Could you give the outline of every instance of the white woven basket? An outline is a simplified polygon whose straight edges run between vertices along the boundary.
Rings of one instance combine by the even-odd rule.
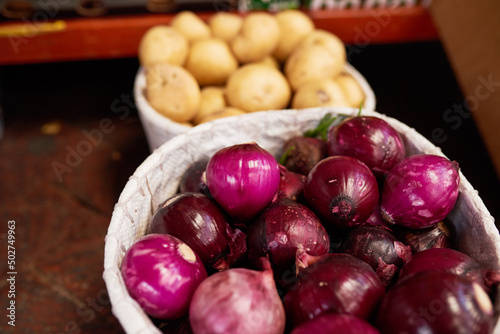
[[[134,86],[134,93],[135,103],[138,109],[138,114],[145,132],[146,137],[151,151],[157,148],[164,143],[177,135],[191,129],[191,127],[175,122],[157,112],[148,102],[144,93],[146,86],[145,70],[141,66],[136,75]],[[350,64],[346,64],[345,71],[354,77],[357,81],[365,94],[366,98],[364,102],[364,109],[371,110],[375,110],[376,100],[374,92],[364,77]]]
[[[254,141],[274,154],[278,154],[285,140],[315,126],[326,113],[341,113],[356,114],[357,110],[350,108],[315,108],[313,109],[259,112],[221,119],[195,127],[175,137],[154,151],[137,169],[126,184],[115,207],[105,242],[104,278],[109,294],[113,312],[126,332],[132,334],[160,332],[136,302],[129,296],[120,273],[120,264],[126,250],[145,233],[148,222],[157,206],[167,198],[176,193],[180,177],[190,164],[204,157],[209,157],[219,149],[226,146],[243,142]],[[475,190],[461,173],[461,178],[459,199],[450,216],[457,232],[459,249],[467,254],[489,269],[500,270],[500,236],[493,219]],[[386,120],[403,135],[409,154],[424,153],[443,155],[442,151],[410,127],[394,119],[369,110],[363,110],[363,115],[376,115]],[[495,333],[500,333],[500,325],[496,325]]]

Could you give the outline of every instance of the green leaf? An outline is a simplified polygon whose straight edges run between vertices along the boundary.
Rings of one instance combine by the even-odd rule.
[[[278,161],[279,164],[284,165],[286,162],[291,151],[295,150],[295,146],[292,145],[283,153]]]
[[[320,121],[316,128],[309,130],[304,133],[304,137],[316,137],[320,135],[322,138],[326,140],[326,135],[330,126],[337,118],[337,116],[333,117],[331,113],[328,113],[324,115],[324,116]]]
[[[358,117],[361,116],[362,108],[363,110],[364,101],[365,100],[363,100],[360,105],[358,113],[357,117],[358,115]]]

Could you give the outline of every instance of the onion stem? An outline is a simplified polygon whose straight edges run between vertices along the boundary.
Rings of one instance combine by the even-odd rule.
[[[282,154],[278,162],[281,165],[285,165],[286,162],[290,153],[297,148],[293,145],[292,145]]]
[[[195,253],[192,250],[187,244],[183,243],[179,243],[177,248],[182,257],[187,261],[191,263],[195,263],[197,260]]]
[[[332,117],[332,113],[328,113],[324,115],[324,116],[320,121],[317,127],[311,130],[309,130],[304,133],[304,137],[316,137],[320,134],[323,139],[326,139],[326,134],[330,126],[337,118],[337,116]]]
[[[358,112],[358,115],[356,116],[360,117],[361,115],[364,103],[364,100],[363,100],[360,105]]]
[[[330,113],[326,113],[323,117],[318,124],[316,128],[306,131],[303,136],[306,137],[316,137],[320,136],[322,140],[326,141],[329,128],[333,125],[335,121],[341,121],[350,116],[346,114],[338,114],[334,116]]]

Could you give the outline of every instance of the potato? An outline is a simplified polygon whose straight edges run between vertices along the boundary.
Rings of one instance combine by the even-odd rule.
[[[292,108],[297,109],[332,106],[330,107],[347,107],[349,104],[340,86],[331,78],[325,78],[304,85],[294,94],[292,102]]]
[[[141,38],[138,49],[138,56],[140,64],[144,67],[160,63],[165,63],[182,66],[185,62],[189,51],[189,44],[186,38],[171,27],[166,25],[157,25],[148,29]]]
[[[192,127],[194,126],[193,123],[189,122],[177,122],[180,124],[187,127]]]
[[[307,45],[309,46],[299,48],[294,51],[286,61],[284,69],[285,74],[291,86],[294,91],[298,90],[302,85],[325,78],[332,78],[342,71],[344,64],[339,64],[327,49],[321,45]]]
[[[281,70],[281,66],[277,59],[272,56],[268,56],[263,59],[259,61],[251,63],[254,64],[261,64],[267,66],[269,66],[278,70]]]
[[[278,45],[281,34],[279,25],[274,15],[264,12],[250,12],[244,19],[240,30],[236,37],[230,41],[230,45],[231,49],[239,62],[245,64],[259,61],[272,54]]]
[[[235,116],[240,115],[246,113],[242,110],[234,107],[225,107],[219,111],[216,112],[201,119],[200,123],[199,124],[208,122],[217,119],[231,116]]]
[[[202,123],[202,119],[210,115],[220,111],[226,107],[225,96],[225,90],[223,87],[211,86],[206,86],[201,89],[201,92],[199,108],[197,113],[192,122],[196,125]]]
[[[335,78],[335,80],[341,88],[348,102],[348,106],[352,107],[359,108],[362,103],[366,98],[365,94],[363,90],[359,84],[356,79],[349,74],[344,72]]]
[[[157,64],[146,68],[145,72],[146,82],[146,88],[145,95],[151,106],[157,111],[171,120],[181,123],[191,121],[197,112],[200,101],[200,88],[194,77],[186,70],[181,66],[166,64]]]
[[[233,13],[223,12],[219,12],[209,17],[208,24],[211,30],[214,37],[217,37],[229,42],[236,37],[240,30],[243,22],[243,18],[239,15]]]
[[[276,49],[273,54],[276,59],[281,62],[284,62],[301,41],[315,29],[314,23],[308,15],[299,10],[290,9],[278,12],[275,16],[281,29],[284,33],[283,33]]]
[[[226,100],[229,105],[243,110],[247,112],[282,109],[288,106],[291,96],[291,90],[287,81],[283,74],[279,71],[267,65],[255,64],[248,64],[241,67],[232,74],[228,79],[226,86]]]
[[[188,57],[185,66],[188,71],[192,73],[195,78],[201,86],[210,85],[224,85],[227,79],[238,67],[238,62],[231,52],[226,42],[219,38],[212,37],[194,41],[191,45]]]
[[[198,17],[194,12],[188,11],[181,11],[175,15],[170,23],[171,27],[180,33],[191,43],[197,40],[209,37],[212,35],[211,31],[207,23]]]
[[[309,34],[298,44],[297,48],[301,48],[306,47],[312,45],[320,45],[325,47],[331,54],[334,58],[337,64],[338,72],[334,75],[338,75],[344,67],[346,60],[346,50],[345,45],[340,38],[331,32],[319,29],[316,29]]]

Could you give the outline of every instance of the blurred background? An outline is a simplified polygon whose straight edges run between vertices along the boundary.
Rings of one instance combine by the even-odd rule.
[[[194,11],[204,18],[219,10],[239,11],[242,3],[197,1],[73,0],[36,1],[0,0],[0,102],[3,132],[0,142],[0,198],[2,202],[0,233],[2,250],[6,244],[7,221],[16,220],[16,328],[7,325],[4,319],[0,325],[8,333],[121,333],[121,327],[111,313],[108,297],[102,277],[105,237],[114,206],[127,180],[150,152],[133,97],[133,84],[140,65],[137,56],[138,43],[146,30],[155,24],[168,23],[176,12],[186,9]],[[395,118],[412,127],[436,145],[452,160],[456,160],[494,218],[500,218],[500,189],[498,165],[499,92],[500,80],[498,30],[499,5],[493,1],[353,1],[332,1],[299,4],[319,27],[337,34],[345,43],[349,62],[366,78],[377,98],[377,111]],[[7,296],[6,265],[3,259],[0,263],[0,295]],[[83,146],[94,129],[103,129],[103,119],[107,126],[88,148]],[[256,2],[244,4],[248,10],[263,3]],[[5,311],[8,301],[2,297],[1,307]],[[78,149],[85,154],[79,156],[72,153]]]

